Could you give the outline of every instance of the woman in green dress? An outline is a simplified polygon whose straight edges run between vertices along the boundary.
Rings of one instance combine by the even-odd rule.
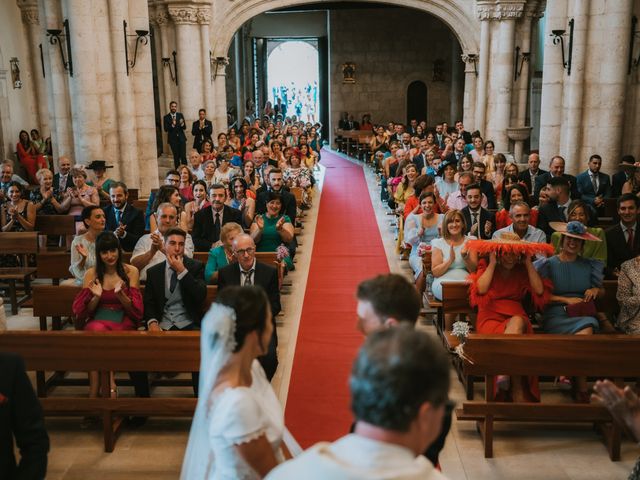
[[[261,215],[256,215],[250,229],[250,233],[256,244],[256,252],[272,252],[277,251],[282,244],[287,245],[294,239],[294,227],[289,217],[282,212],[282,202],[280,194],[273,192],[269,192],[266,205],[266,212]],[[288,270],[291,270],[293,266],[290,256],[287,256],[282,259],[286,264]]]
[[[229,222],[222,226],[220,233],[220,240],[222,244],[214,248],[209,251],[208,260],[205,269],[205,279],[208,284],[217,284],[217,274],[218,270],[227,265],[233,260],[233,242],[238,235],[243,233],[242,227],[238,224],[234,222]]]
[[[595,241],[585,240],[583,250],[581,256],[586,259],[599,260],[605,265],[607,264],[607,249],[605,232],[602,228],[594,227],[586,227],[588,232],[601,240]],[[574,200],[569,205],[567,213],[568,221],[577,221],[586,226],[588,226],[591,220],[592,211],[586,203],[581,200]],[[562,233],[558,232],[554,232],[551,237],[551,242],[555,249],[556,254],[560,253],[561,245]]]

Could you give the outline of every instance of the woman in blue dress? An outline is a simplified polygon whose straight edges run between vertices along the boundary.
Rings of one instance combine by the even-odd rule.
[[[236,222],[229,222],[222,226],[220,233],[220,240],[222,244],[214,248],[209,251],[208,260],[205,269],[205,281],[209,284],[217,284],[217,273],[220,269],[233,261],[233,242],[238,235],[243,233],[243,227]]]
[[[585,241],[601,241],[598,237],[589,233],[582,223],[575,221],[567,223],[551,221],[550,226],[562,235],[560,242],[561,250],[557,255],[536,261],[535,266],[543,279],[550,279],[554,285],[550,301],[543,313],[543,328],[546,333],[590,335],[597,331],[599,327],[594,300],[605,293],[602,287],[604,264],[598,260],[585,258],[581,256]],[[577,378],[576,398],[581,402],[588,403],[586,379]],[[572,312],[575,308],[580,311]]]
[[[419,278],[423,268],[422,259],[418,254],[419,246],[422,243],[429,245],[432,240],[440,236],[440,229],[444,215],[434,213],[434,207],[436,200],[434,192],[423,192],[419,198],[419,203],[422,213],[410,213],[407,217],[405,224],[404,241],[412,246],[409,261],[414,273],[415,279]]]

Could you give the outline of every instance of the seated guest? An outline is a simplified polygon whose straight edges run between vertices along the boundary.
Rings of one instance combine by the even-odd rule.
[[[638,228],[638,214],[640,206],[640,198],[634,194],[628,193],[619,197],[617,201],[617,212],[620,219],[619,223],[610,228],[606,231],[607,253],[607,269],[609,275],[616,275],[622,263],[637,256],[640,252],[640,231]]]
[[[94,331],[110,331],[135,330],[140,325],[143,315],[143,307],[142,296],[139,289],[139,271],[134,266],[123,263],[122,252],[118,238],[110,231],[100,232],[95,242],[96,261],[95,266],[86,271],[83,283],[83,288],[77,295],[73,303],[73,311],[76,318],[83,326],[83,330]],[[90,372],[90,397],[97,397],[99,386],[98,372]],[[110,378],[110,385],[112,397],[116,395],[116,386],[114,377],[112,372]]]
[[[97,205],[83,208],[81,218],[86,230],[84,234],[75,236],[71,244],[71,264],[69,270],[74,278],[73,284],[82,285],[87,271],[91,268],[95,267],[96,262],[95,249],[95,243],[99,234],[104,231],[106,222],[104,211]]]
[[[43,412],[29,377],[26,372],[23,360],[16,354],[5,352],[0,352],[0,390],[3,400],[0,409],[0,471],[3,479],[28,480],[38,480],[46,478],[47,466],[47,457],[50,445],[49,439],[46,429]],[[15,456],[19,451],[19,459]]]
[[[156,212],[159,205],[165,203],[170,203],[174,205],[178,212],[178,226],[186,231],[188,224],[187,214],[182,207],[182,198],[177,187],[170,185],[162,185],[159,189],[156,195],[153,207]],[[150,231],[154,231],[158,229],[156,214],[152,214],[149,219]]]
[[[558,176],[550,179],[547,186],[549,200],[547,204],[540,206],[537,227],[545,232],[548,240],[550,240],[553,230],[549,223],[554,222],[566,222],[568,218],[568,208],[571,202],[569,182],[563,176]]]
[[[491,182],[494,188],[494,192],[498,192],[501,190],[505,174],[504,170],[506,166],[507,161],[505,156],[501,153],[496,153],[494,156],[494,170],[487,173],[487,180]]]
[[[71,160],[65,156],[60,156],[58,160],[58,172],[53,177],[53,189],[61,194],[67,191],[67,188],[71,188],[73,186],[73,182],[70,173],[72,166]]]
[[[12,182],[17,182],[24,187],[28,186],[29,183],[13,172],[13,161],[5,161],[0,164],[0,203],[7,200],[7,191],[9,187]],[[37,179],[37,172],[36,177]]]
[[[404,241],[411,245],[411,252],[409,258],[409,262],[413,270],[415,278],[418,279],[422,272],[422,259],[418,253],[420,243],[430,244],[432,240],[440,236],[440,231],[444,215],[435,213],[435,194],[431,192],[423,192],[420,197],[420,207],[423,213],[411,213],[407,218],[404,225]]]
[[[181,198],[183,204],[193,200],[193,193],[192,186],[194,179],[193,175],[189,167],[185,165],[181,165],[177,169],[180,175],[180,182],[178,188]]]
[[[158,229],[141,237],[136,244],[133,251],[131,259],[131,264],[140,270],[140,279],[142,282],[146,281],[148,269],[166,260],[165,252],[166,252],[164,237],[165,233],[171,229],[178,228],[176,206],[170,203],[164,203],[159,205],[155,215],[158,220]],[[187,233],[185,242],[184,255],[192,258],[194,250],[193,242],[191,236]]]
[[[109,193],[111,204],[104,208],[106,223],[106,230],[113,231],[120,241],[121,248],[127,252],[132,252],[138,240],[144,233],[144,213],[128,203],[128,187],[122,182],[112,182],[109,189]]]
[[[640,197],[640,164],[636,164],[632,167],[623,167],[626,169],[631,171],[628,180],[623,184],[622,189],[622,194],[630,193]]]
[[[24,198],[24,188],[19,182],[11,182],[7,190],[7,201],[3,203],[0,209],[0,225],[2,232],[14,232],[33,231],[35,225],[36,215],[36,209],[32,202]]]
[[[635,335],[640,334],[640,255],[626,261],[621,265],[618,280],[618,287],[616,297],[620,306],[620,311],[617,317],[617,324],[625,333]]]
[[[224,225],[221,229],[220,238],[221,244],[209,251],[207,264],[206,264],[204,277],[207,284],[217,284],[218,270],[232,262],[234,260],[233,253],[233,242],[238,235],[244,233],[242,228],[238,223],[231,222]]]
[[[30,183],[36,184],[36,179],[35,175],[38,170],[47,166],[44,156],[38,151],[36,145],[31,140],[28,132],[22,129],[19,134],[19,140],[16,146],[17,157],[29,176]]]
[[[486,165],[480,161],[473,162],[472,172],[474,177],[474,183],[479,185],[481,192],[487,199],[487,209],[497,209],[496,194],[494,190],[493,184],[485,179]]]
[[[280,194],[284,212],[289,218],[292,224],[295,224],[297,212],[297,208],[295,196],[289,192],[285,190],[282,171],[274,168],[269,171],[268,176],[268,185],[264,190],[257,194],[256,201],[256,213],[261,214],[266,212],[266,204],[269,198],[269,190]]]
[[[466,188],[466,192],[467,206],[460,211],[464,217],[467,228],[465,234],[477,237],[483,239],[490,239],[495,229],[495,216],[486,209],[481,207],[481,190],[479,184],[472,184]]]
[[[470,172],[463,172],[458,179],[459,190],[449,195],[446,203],[449,209],[461,210],[467,206],[466,191],[467,187],[473,183],[473,174]],[[481,206],[484,208],[488,208],[488,201],[485,195],[482,194]]]
[[[261,182],[260,176],[256,172],[255,165],[252,160],[245,160],[243,167],[243,175],[248,186],[251,191],[255,193],[258,188],[260,188]]]
[[[303,189],[303,204],[306,208],[311,206],[311,200],[312,188],[314,181],[311,170],[307,167],[301,164],[301,160],[299,156],[294,154],[291,158],[291,165],[284,170],[283,179],[287,187],[292,188],[294,187]]]
[[[209,160],[204,162],[202,167],[204,174],[202,179],[206,184],[208,189],[214,184],[216,183],[215,180],[216,162],[213,160]]]
[[[403,326],[373,332],[361,348],[353,366],[350,379],[351,405],[356,421],[354,432],[331,443],[322,442],[312,447],[297,457],[275,468],[266,478],[272,480],[303,478],[310,480],[330,479],[335,480],[376,479],[397,480],[410,479],[441,480],[445,479],[422,454],[439,436],[446,411],[450,378],[448,358],[443,348],[426,334]],[[416,377],[423,380],[416,383]]]
[[[231,157],[227,154],[221,154],[218,158],[218,165],[215,171],[213,178],[213,183],[227,185],[230,183],[231,178],[237,174],[237,171],[233,168],[231,168],[230,163]]]
[[[227,198],[227,191],[223,184],[213,184],[209,191],[210,205],[197,212],[194,217],[193,239],[197,251],[205,252],[216,246],[220,239],[220,230],[224,224],[231,222],[239,224],[243,224],[242,213],[240,210],[225,205]]]
[[[287,245],[291,243],[294,237],[294,227],[289,217],[284,213],[281,195],[271,190],[268,194],[266,212],[255,217],[254,221],[251,225],[250,234],[256,244],[258,252],[274,252],[282,245]],[[286,256],[284,259],[288,269],[292,269],[293,264],[290,256]]]
[[[458,163],[457,168],[457,172],[454,178],[458,181],[460,177],[463,173],[473,173],[473,159],[470,154],[465,154],[462,158]]]
[[[524,296],[529,295],[535,308],[540,311],[550,299],[552,285],[550,281],[543,282],[532,262],[532,256],[536,254],[552,254],[553,250],[547,243],[531,243],[521,240],[518,235],[511,233],[503,233],[501,237],[486,241],[474,240],[469,242],[468,249],[481,255],[489,253],[489,261],[484,258],[479,260],[476,272],[470,275],[470,304],[478,309],[476,324],[476,333],[493,334],[511,334],[534,333],[527,313],[522,305]],[[494,384],[494,394],[499,401],[536,402],[540,400],[537,377],[520,377],[512,378],[502,375],[498,375]]]
[[[455,164],[444,162],[440,164],[440,165],[437,171],[437,176],[435,182],[439,195],[446,203],[448,200],[449,196],[453,194],[459,190],[458,182],[454,179],[457,169]]]
[[[604,214],[604,199],[611,197],[611,184],[609,175],[601,172],[602,158],[597,154],[590,157],[588,163],[588,169],[576,176],[576,183],[578,192],[582,200],[595,209],[600,214]]]
[[[71,196],[71,201],[68,215],[74,216],[76,220],[76,234],[82,233],[85,229],[80,215],[84,208],[90,206],[100,206],[100,199],[96,188],[87,184],[87,174],[83,167],[73,167],[70,172],[74,186],[67,189],[67,193]]]
[[[624,155],[619,166],[619,171],[612,175],[611,197],[618,198],[622,193],[622,189],[625,184],[633,174],[635,170],[634,166],[635,162],[635,158],[631,155]]]
[[[242,212],[243,226],[248,228],[253,222],[255,215],[255,194],[248,189],[248,186],[244,178],[240,176],[236,176],[231,180],[230,188],[232,197],[230,200],[230,206]]]
[[[464,282],[469,273],[475,271],[477,260],[475,253],[468,251],[466,244],[470,237],[465,236],[466,226],[464,217],[459,210],[450,210],[445,215],[441,229],[441,237],[432,240],[432,271],[434,278],[432,289],[434,295],[438,300],[442,300],[442,282]],[[447,329],[450,330],[450,324]]]
[[[202,180],[195,180],[193,187],[193,193],[194,199],[185,205],[184,209],[187,219],[187,227],[190,232],[193,228],[195,214],[202,209],[210,205],[208,199],[206,183]]]
[[[205,142],[209,148],[208,152],[200,154],[196,149],[191,149],[188,155],[189,163],[189,168],[195,180],[202,180],[204,177],[204,171],[202,167],[203,162],[207,160],[211,160],[215,157],[212,156],[212,145],[210,141],[206,140]],[[204,149],[204,143],[203,146]]]
[[[413,163],[408,163],[404,169],[404,174],[394,193],[394,199],[399,208],[404,209],[404,204],[414,193],[414,182],[418,175],[418,170]]]
[[[542,188],[549,184],[550,180],[557,177],[561,177],[565,179],[569,185],[571,199],[579,199],[580,195],[578,192],[576,184],[576,178],[573,176],[565,173],[565,161],[563,157],[557,155],[551,158],[549,166],[549,171],[536,177],[533,198],[537,199]]]
[[[411,213],[420,214],[422,211],[420,205],[419,198],[422,193],[429,192],[434,193],[436,200],[436,205],[434,205],[434,210],[436,213],[440,213],[440,208],[437,202],[442,200],[437,196],[435,188],[434,177],[424,174],[417,177],[414,183],[414,195],[408,198],[404,208],[404,215],[405,221]]]
[[[548,259],[539,259],[534,263],[542,278],[552,280],[553,289],[550,301],[543,314],[543,328],[546,333],[590,335],[599,330],[599,322],[596,315],[595,299],[605,294],[602,287],[603,275],[603,265],[600,261],[583,258],[581,254],[585,240],[599,241],[598,237],[591,235],[582,223],[574,221],[569,223],[552,222],[551,228],[562,233],[560,253]],[[578,378],[575,390],[576,400],[582,403],[588,403],[586,378]]]
[[[546,171],[539,168],[540,163],[540,159],[538,153],[531,153],[528,158],[528,169],[521,172],[518,176],[519,181],[523,183],[526,187],[530,196],[533,194],[535,186],[536,178],[540,175],[547,173]]]
[[[529,195],[526,187],[521,184],[517,183],[505,189],[503,187],[503,193],[502,197],[503,201],[503,208],[497,212],[495,217],[496,221],[496,229],[502,229],[512,224],[512,221],[510,213],[511,205],[516,202],[524,202],[528,204],[529,200]],[[538,210],[531,209],[529,217],[529,224],[533,226],[537,226],[538,214]],[[509,183],[510,176],[505,179],[505,184]]]
[[[156,199],[157,191],[152,190],[150,194],[145,213],[145,229],[150,229],[150,218],[152,214],[156,212],[158,203],[156,203]],[[175,170],[169,170],[165,176],[164,185],[174,186],[174,187],[178,188],[180,181],[180,174]]]
[[[220,292],[229,286],[246,286],[253,285],[262,287],[267,294],[271,308],[273,331],[269,344],[268,352],[258,358],[264,370],[269,381],[274,377],[278,365],[277,350],[277,335],[275,319],[281,310],[280,297],[277,268],[257,261],[255,256],[256,246],[250,235],[242,233],[236,237],[233,243],[233,251],[236,261],[218,270],[218,288]]]
[[[492,238],[501,238],[503,233],[516,233],[520,239],[530,242],[539,243],[546,243],[546,236],[543,231],[531,225],[530,217],[532,210],[528,203],[521,201],[513,201],[510,205],[509,213],[510,215],[510,224],[494,232]]]
[[[607,246],[605,233],[602,228],[594,227],[588,227],[590,223],[590,218],[592,211],[584,201],[580,200],[573,200],[568,208],[568,221],[578,221],[587,227],[587,232],[599,239],[598,241],[592,241],[586,240],[581,254],[582,258],[600,260],[605,266],[607,263]],[[562,237],[562,233],[555,231],[551,237],[551,242],[555,249],[556,254],[560,252],[560,244]]]
[[[109,189],[114,180],[109,177],[106,170],[114,167],[110,165],[107,165],[105,160],[93,160],[90,164],[86,166],[86,170],[93,170],[93,179],[91,179],[91,183],[96,189],[98,193],[100,201],[100,205],[103,207],[109,204],[110,201],[109,196]]]

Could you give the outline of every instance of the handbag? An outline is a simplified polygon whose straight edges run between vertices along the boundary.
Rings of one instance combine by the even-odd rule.
[[[588,301],[585,301],[565,306],[565,310],[569,317],[596,317],[597,313],[595,302],[592,300]]]

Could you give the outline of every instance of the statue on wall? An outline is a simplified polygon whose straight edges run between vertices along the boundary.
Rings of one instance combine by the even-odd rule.
[[[355,73],[356,67],[355,63],[347,62],[342,65],[343,83],[356,83],[355,77]]]

